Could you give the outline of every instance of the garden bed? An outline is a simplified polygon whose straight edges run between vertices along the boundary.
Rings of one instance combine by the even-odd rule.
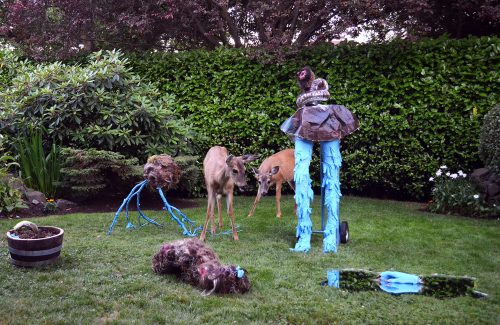
[[[51,215],[61,215],[77,213],[95,213],[116,212],[122,203],[126,195],[121,196],[115,195],[109,195],[107,196],[103,196],[74,205],[61,207],[55,211],[48,212],[44,211],[43,205],[33,206],[29,208],[18,211],[11,216],[13,217],[25,218],[40,217]],[[140,202],[142,210],[162,210],[163,204],[160,198],[154,193],[144,193],[141,197],[141,201]],[[169,203],[180,209],[193,208],[197,206],[196,200],[188,199],[172,197],[173,198],[167,196]],[[130,204],[130,210],[132,211],[136,209],[136,202],[134,199]]]

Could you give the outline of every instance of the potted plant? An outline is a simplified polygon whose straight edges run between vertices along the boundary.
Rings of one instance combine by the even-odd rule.
[[[51,264],[58,259],[62,247],[64,230],[58,227],[44,226],[40,226],[28,221],[22,221],[15,225],[14,228],[7,232],[7,238],[10,255],[10,259],[11,263],[17,266],[22,266],[31,267]]]

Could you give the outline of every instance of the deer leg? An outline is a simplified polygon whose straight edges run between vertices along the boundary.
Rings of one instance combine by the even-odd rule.
[[[233,207],[233,194],[231,190],[227,195],[226,199],[227,205],[228,213],[231,223],[233,235],[233,239],[235,240],[239,240],[237,232],[235,226],[234,214]]]
[[[222,212],[222,206],[221,195],[218,195],[217,197],[217,201],[218,219],[219,226],[222,230],[223,227]],[[214,224],[212,224],[213,228],[213,233],[215,233]]]
[[[287,182],[294,192],[295,192],[295,188],[294,183],[293,181],[287,181]],[[294,206],[294,212],[296,216],[297,214],[297,204],[295,201]]]
[[[281,214],[281,209],[280,204],[281,196],[282,182],[277,182],[276,185],[276,216],[277,218],[281,218],[282,212]]]
[[[249,213],[248,212],[248,217],[254,216],[253,215],[254,213],[257,205],[261,198],[260,187],[260,185],[255,199],[252,207]]]
[[[200,235],[200,240],[203,241],[205,240],[206,234],[207,229],[209,220],[213,220],[214,208],[214,199],[213,194],[209,192],[208,195],[208,201],[206,214],[206,218],[204,224],[203,229]]]

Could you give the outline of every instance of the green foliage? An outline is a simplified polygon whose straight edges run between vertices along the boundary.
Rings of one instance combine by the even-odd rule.
[[[200,197],[204,192],[204,185],[203,172],[201,169],[198,156],[179,156],[174,158],[174,160],[181,169],[181,176],[178,184],[175,190],[184,196]]]
[[[47,155],[45,152],[42,137],[43,131],[30,129],[26,135],[17,139],[15,147],[19,157],[21,176],[25,184],[29,187],[37,190],[43,193],[49,198],[53,198],[56,196],[58,184],[60,176],[60,162],[59,164],[60,148],[53,142]]]
[[[14,166],[18,166],[12,157],[4,153],[3,146],[4,137],[0,133],[0,215],[3,213],[8,214],[17,209],[24,208],[25,206],[21,198],[21,192],[11,186],[13,179],[9,176],[8,172],[10,168]]]
[[[17,56],[16,52],[9,50],[5,49],[1,49],[1,41],[0,44],[0,90],[10,85],[12,80],[15,76],[16,72],[20,65],[25,64],[25,62],[20,61],[19,57]]]
[[[496,206],[492,203],[488,203],[480,192],[462,171],[455,173],[450,173],[445,166],[441,166],[436,173],[436,178],[432,177],[430,180],[435,182],[435,186],[432,190],[432,200],[429,206],[430,211],[438,213],[451,214],[456,214],[471,217],[488,217],[500,215],[500,206]]]
[[[48,199],[44,206],[43,211],[46,213],[54,213],[58,210],[58,206],[57,201],[56,201],[53,199]]]
[[[12,81],[12,85],[0,92],[0,101],[4,106],[0,116],[5,128],[14,134],[25,132],[30,125],[46,127],[49,135],[63,145],[82,148],[92,148],[115,151],[130,156],[143,157],[157,153],[176,153],[180,151],[189,151],[188,141],[193,138],[192,132],[180,117],[175,116],[171,109],[174,102],[173,96],[161,94],[153,84],[145,82],[128,68],[128,62],[118,50],[92,53],[86,65],[70,65],[57,62],[50,64],[39,64],[34,67],[22,65],[18,68],[18,73]]]
[[[9,214],[18,209],[24,208],[26,207],[22,200],[21,196],[22,196],[20,191],[11,187],[9,183],[3,180],[0,180],[0,215],[4,213]]]
[[[156,53],[138,57],[130,56],[135,71],[149,80],[159,81],[161,92],[176,95],[172,103],[178,113],[191,120],[194,129],[205,137],[196,153],[203,156],[212,145],[224,145],[234,154],[259,153],[263,157],[293,145],[279,129],[280,124],[295,111],[295,98],[299,91],[295,79],[295,72],[305,64],[312,66],[317,76],[325,78],[330,83],[331,103],[342,104],[351,109],[360,119],[361,129],[343,141],[342,148],[344,163],[342,170],[342,185],[351,192],[405,198],[421,199],[430,194],[429,176],[443,163],[455,169],[472,170],[479,162],[478,152],[480,122],[485,113],[500,100],[500,65],[497,59],[500,49],[500,38],[470,38],[461,40],[438,39],[415,42],[397,41],[387,44],[365,44],[343,43],[337,46],[326,45],[307,49],[297,55],[291,55],[288,62],[281,64],[270,64],[253,61],[241,50],[192,51],[172,54]]]
[[[495,174],[500,175],[500,105],[496,105],[485,115],[483,124],[481,128],[479,153],[481,158],[486,167],[489,167]]]
[[[107,191],[114,192],[126,191],[130,189],[130,185],[142,175],[142,168],[138,164],[137,158],[132,158],[128,159],[123,155],[115,152],[93,149],[81,149],[63,148],[61,153],[63,162],[61,170],[62,178],[61,186],[64,190],[65,196],[74,200],[83,201],[103,194]]]

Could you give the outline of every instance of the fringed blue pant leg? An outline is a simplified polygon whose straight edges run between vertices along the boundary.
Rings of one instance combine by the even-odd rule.
[[[295,167],[294,171],[295,191],[295,199],[297,206],[298,223],[296,233],[298,240],[295,246],[292,250],[299,252],[308,252],[310,249],[310,245],[312,230],[312,224],[310,216],[311,212],[310,204],[313,199],[314,195],[311,185],[311,181],[309,173],[309,168],[312,156],[313,143],[310,141],[296,138],[295,143]]]
[[[322,186],[324,189],[325,205],[328,217],[326,226],[324,230],[323,249],[324,253],[331,252],[337,252],[337,246],[340,242],[339,233],[339,206],[341,194],[340,189],[339,171],[341,166],[342,160],[340,152],[340,140],[335,140],[333,141],[329,141],[321,142],[321,161],[323,176]]]

